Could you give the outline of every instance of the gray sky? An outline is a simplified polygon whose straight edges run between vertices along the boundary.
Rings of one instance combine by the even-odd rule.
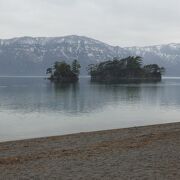
[[[156,44],[171,43],[173,42],[180,43],[180,0],[0,0],[0,38],[9,38],[23,36],[61,36],[74,34],[79,35],[83,35],[103,41],[112,45],[129,46],[137,45],[139,46]]]

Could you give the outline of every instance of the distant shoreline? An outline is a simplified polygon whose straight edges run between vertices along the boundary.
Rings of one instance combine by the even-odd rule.
[[[105,179],[103,178],[119,179],[180,179],[180,174],[179,170],[180,166],[180,123],[168,123],[170,124],[157,125],[120,129],[82,133],[67,135],[42,138],[33,139],[0,143],[0,170],[1,178],[8,179],[31,178],[46,179],[57,178],[68,179]]]
[[[12,77],[16,78],[20,77],[18,78],[27,78],[25,77],[30,78],[37,78],[35,77],[40,78],[42,77],[43,78],[48,78],[48,76],[43,75],[45,76],[41,75],[37,76],[29,75],[21,75],[17,76],[9,75],[0,75],[0,79],[2,77],[7,77],[14,78]],[[162,79],[179,79],[180,77],[180,76],[162,76]],[[90,75],[80,75],[79,78],[90,78]]]

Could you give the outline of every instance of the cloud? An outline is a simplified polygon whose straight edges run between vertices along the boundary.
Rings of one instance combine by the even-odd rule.
[[[114,45],[128,46],[135,45],[142,45],[157,44],[173,42],[180,42],[180,13],[179,9],[180,5],[180,0],[110,0],[63,0],[0,0],[0,22],[1,26],[0,31],[0,38],[9,38],[17,36],[23,36],[27,35],[32,36],[61,36],[71,34],[83,35],[92,37]]]

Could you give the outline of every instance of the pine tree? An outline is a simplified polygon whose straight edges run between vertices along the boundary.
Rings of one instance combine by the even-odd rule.
[[[72,72],[76,74],[77,75],[79,75],[81,66],[80,66],[79,62],[75,59],[76,60],[73,60],[71,68]]]

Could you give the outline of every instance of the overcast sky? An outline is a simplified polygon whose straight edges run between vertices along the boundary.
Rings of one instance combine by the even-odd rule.
[[[0,0],[0,38],[9,38],[23,36],[61,36],[74,34],[88,36],[103,41],[112,45],[129,46],[137,45],[140,46],[156,44],[171,43],[171,42],[180,43],[180,0]]]

